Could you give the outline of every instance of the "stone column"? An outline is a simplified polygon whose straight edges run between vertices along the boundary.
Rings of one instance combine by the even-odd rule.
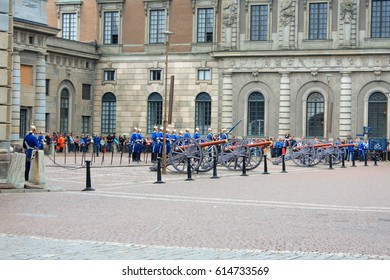
[[[12,120],[11,137],[11,141],[16,142],[20,141],[20,115],[21,93],[21,83],[20,60],[20,51],[15,48],[13,55],[13,77],[12,100]]]
[[[291,100],[290,85],[290,73],[288,72],[281,72],[280,88],[280,92],[279,115],[279,137],[283,137],[286,133],[290,131],[290,122],[291,124],[290,117],[291,105],[290,98]]]
[[[351,135],[352,125],[351,115],[352,99],[352,83],[351,72],[347,71],[341,72],[342,76],[341,79],[340,102],[340,113],[339,134],[340,138],[345,138]]]
[[[46,66],[45,55],[41,53],[37,54],[36,77],[36,84],[35,105],[35,109],[34,124],[37,128],[37,132],[41,131],[45,131],[46,96]]]
[[[232,72],[230,71],[226,71],[223,73],[222,94],[222,101],[221,128],[228,128],[232,127],[233,119],[233,93],[232,76]]]

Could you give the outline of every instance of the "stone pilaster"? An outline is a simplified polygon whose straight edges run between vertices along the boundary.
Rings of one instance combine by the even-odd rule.
[[[288,72],[282,72],[281,74],[280,87],[280,91],[279,114],[279,137],[283,137],[286,133],[290,131],[290,125],[291,121],[290,120],[291,105],[290,78],[290,73]]]
[[[46,86],[45,88],[46,80],[46,63],[44,54],[38,53],[37,57],[36,74],[36,84],[35,105],[35,109],[34,124],[36,127],[38,132],[41,131],[45,131],[45,124],[46,102]]]
[[[18,50],[14,50],[13,57],[13,76],[12,99],[12,116],[11,139],[12,142],[18,142],[20,139],[20,115],[21,93],[21,83],[20,60],[20,53]]]
[[[222,99],[222,103],[221,124],[221,128],[228,128],[232,127],[233,119],[232,113],[233,111],[233,90],[232,77],[232,73],[229,71],[227,71],[223,73],[223,78]]]
[[[352,83],[351,72],[342,72],[341,82],[340,97],[340,113],[339,134],[340,138],[345,138],[351,135],[352,123],[351,115],[352,99]]]

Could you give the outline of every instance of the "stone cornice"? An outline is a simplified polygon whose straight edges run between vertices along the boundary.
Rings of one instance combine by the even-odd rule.
[[[60,31],[60,29],[41,24],[36,24],[38,23],[31,22],[16,18],[14,18],[14,29],[16,29],[28,31],[34,33],[38,33],[43,34],[49,36],[53,36],[57,35]]]

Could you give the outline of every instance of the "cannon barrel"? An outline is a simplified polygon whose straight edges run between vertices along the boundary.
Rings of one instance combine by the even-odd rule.
[[[272,145],[272,141],[265,141],[263,142],[252,143],[248,144],[248,146],[249,148],[261,146],[268,146]]]
[[[341,148],[354,146],[354,144],[352,143],[348,144],[343,144],[335,145],[339,148]]]
[[[205,142],[201,142],[198,144],[202,147],[206,147],[214,145],[218,145],[227,143],[227,142],[226,138],[225,140],[220,140]]]

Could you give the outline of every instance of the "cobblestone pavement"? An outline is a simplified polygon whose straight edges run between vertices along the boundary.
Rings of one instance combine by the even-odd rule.
[[[357,163],[357,168],[351,168],[349,162],[344,170],[335,165],[333,171],[326,166],[318,166],[311,168],[294,167],[292,163],[287,163],[287,173],[281,173],[281,167],[268,163],[269,175],[263,174],[263,163],[255,170],[247,171],[248,177],[219,166],[218,173],[219,179],[210,180],[212,173],[193,174],[194,181],[185,181],[187,174],[179,174],[169,169],[163,177],[164,184],[156,184],[156,173],[149,171],[149,164],[120,163],[118,158],[102,163],[93,161],[91,170],[93,191],[81,191],[86,187],[85,168],[81,167],[81,158],[77,159],[76,166],[68,157],[66,165],[63,157],[57,155],[56,164],[46,157],[47,189],[43,191],[36,191],[0,193],[0,259],[18,260],[35,259],[242,259],[365,259],[390,259],[390,189],[387,184],[390,164],[381,162],[376,166]]]

